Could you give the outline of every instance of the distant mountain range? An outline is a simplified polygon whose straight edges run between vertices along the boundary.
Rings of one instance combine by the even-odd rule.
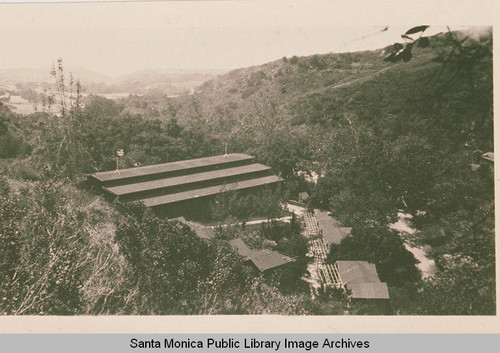
[[[67,74],[72,74],[74,78],[80,80],[85,91],[92,94],[119,93],[139,94],[158,93],[171,95],[181,93],[193,89],[206,81],[214,78],[226,72],[226,70],[196,69],[148,69],[139,71],[126,75],[115,78],[104,74],[84,68],[65,68]],[[50,75],[50,68],[45,69],[6,69],[0,70],[0,88],[7,89],[24,89],[22,88],[39,89],[49,86],[53,83],[53,79]]]

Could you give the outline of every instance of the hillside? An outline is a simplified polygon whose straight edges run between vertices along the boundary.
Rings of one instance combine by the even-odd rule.
[[[198,100],[200,104],[210,106],[213,110],[222,105],[231,106],[237,105],[240,110],[251,109],[255,100],[262,98],[276,100],[280,106],[286,106],[290,101],[303,95],[336,88],[344,84],[353,83],[357,80],[364,80],[392,66],[380,60],[383,50],[371,52],[321,55],[316,55],[309,57],[301,57],[284,58],[262,65],[234,70],[204,83],[195,89],[195,94],[181,97],[167,102],[178,107],[176,113],[189,115],[189,103]],[[162,110],[161,103],[157,106],[153,103],[155,109]]]
[[[425,46],[414,46],[404,62],[384,62],[385,50],[284,58],[262,65],[233,71],[205,82],[194,93],[171,97],[158,93],[113,100],[91,95],[82,107],[78,99],[70,96],[64,109],[23,116],[13,113],[0,101],[0,202],[0,242],[0,279],[0,297],[14,298],[0,305],[0,312],[35,314],[129,313],[136,314],[344,314],[377,314],[373,306],[360,304],[347,307],[346,298],[335,291],[321,290],[315,298],[301,279],[307,264],[306,245],[297,222],[283,227],[271,223],[259,230],[239,227],[221,228],[216,238],[206,244],[178,222],[157,217],[139,206],[123,207],[107,202],[82,180],[85,173],[116,169],[116,150],[123,149],[122,168],[222,154],[226,143],[230,153],[239,152],[251,154],[285,180],[282,192],[260,196],[253,200],[234,197],[220,198],[209,210],[218,222],[248,221],[250,207],[265,211],[306,191],[310,194],[308,207],[329,211],[342,226],[352,228],[351,235],[331,247],[326,261],[357,260],[375,264],[381,281],[388,283],[393,313],[407,315],[495,315],[495,241],[494,224],[492,35],[475,40],[450,33],[431,38]],[[287,256],[300,257],[291,270],[266,278],[249,273],[226,242],[240,237],[257,247],[286,250]],[[436,274],[423,280],[412,254],[404,247],[409,244],[427,248],[427,256],[436,262]],[[400,235],[390,227],[402,212],[416,233]],[[99,243],[106,247],[98,252]]]
[[[419,230],[410,242],[430,247],[428,255],[435,260],[439,270],[436,276],[423,284],[426,293],[418,307],[408,308],[407,303],[397,310],[408,313],[451,313],[492,312],[494,293],[494,233],[492,165],[480,156],[493,150],[491,35],[473,41],[458,33],[433,36],[428,47],[415,46],[408,62],[391,63],[383,60],[385,50],[365,52],[285,58],[258,66],[236,70],[205,83],[192,94],[171,99],[142,97],[123,102],[126,111],[170,123],[174,120],[187,130],[193,130],[216,139],[215,151],[222,152],[224,143],[228,143],[229,151],[250,153],[274,168],[287,182],[290,197],[295,197],[299,191],[308,190],[312,195],[311,205],[329,210],[345,225],[353,227],[354,241],[342,246],[342,257],[371,260],[388,271],[383,277],[389,280],[396,278],[395,267],[407,266],[386,258],[390,243],[385,243],[385,227],[398,219],[397,214],[402,211],[413,216],[411,224]],[[414,292],[406,287],[413,277],[408,274],[402,282],[392,283],[394,292],[410,301],[417,300]],[[378,229],[377,249],[365,248],[367,234],[376,234]],[[318,185],[310,185],[304,181],[303,174],[320,175]],[[473,274],[479,280],[475,284],[449,279]],[[450,295],[449,306],[438,309],[439,298]],[[471,301],[468,309],[458,304],[462,300]],[[330,261],[339,260],[334,250]],[[473,296],[480,289],[485,296]]]
[[[305,104],[318,105],[322,99],[332,99],[336,101],[352,101],[349,89],[379,85],[396,75],[412,75],[422,70],[429,72],[438,65],[430,61],[433,56],[432,49],[419,49],[411,63],[405,64],[392,64],[382,60],[385,49],[375,51],[283,58],[263,65],[235,70],[208,81],[197,88],[194,94],[181,96],[174,99],[163,97],[143,97],[122,101],[127,109],[135,114],[167,120],[174,117],[183,122],[196,117],[201,117],[207,125],[215,126],[235,123],[241,126],[254,123],[258,114],[271,111],[280,115],[280,119],[293,122],[294,125],[301,124],[308,114],[302,110]],[[324,114],[323,119],[328,119],[328,111]]]

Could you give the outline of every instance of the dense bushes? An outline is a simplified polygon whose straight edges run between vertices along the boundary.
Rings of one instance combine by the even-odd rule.
[[[179,305],[178,300],[186,295],[195,294],[197,283],[207,276],[210,270],[208,265],[211,260],[208,251],[208,246],[187,228],[178,223],[168,221],[157,218],[149,211],[141,209],[136,211],[134,216],[128,216],[126,222],[118,226],[116,233],[116,240],[120,247],[121,251],[134,270],[135,280],[141,294],[144,298],[151,313],[168,313]]]
[[[77,179],[83,172],[114,169],[116,149],[126,150],[120,167],[158,163],[222,153],[225,142],[232,152],[248,152],[270,166],[286,180],[284,194],[289,197],[304,189],[303,172],[319,175],[319,182],[311,190],[311,206],[329,210],[344,225],[353,227],[352,235],[331,250],[330,261],[341,259],[364,260],[376,263],[381,279],[389,282],[394,311],[406,314],[494,314],[495,308],[493,163],[481,157],[483,153],[493,151],[492,84],[492,56],[483,55],[464,71],[460,57],[443,65],[433,62],[433,48],[414,48],[414,58],[408,63],[391,66],[374,52],[293,58],[269,64],[252,76],[255,69],[239,70],[207,85],[194,95],[164,100],[165,106],[154,103],[157,98],[131,98],[119,104],[93,96],[84,107],[76,101],[57,114],[38,113],[21,120],[0,105],[0,158],[28,155],[27,143],[33,148],[30,158],[9,163],[3,168],[16,185],[29,183],[29,191],[10,190],[3,181],[0,231],[1,310],[6,313],[306,313],[342,313],[347,309],[342,302],[309,301],[291,288],[282,288],[265,278],[249,276],[232,250],[217,242],[202,243],[184,226],[156,218],[147,212],[132,213],[119,223],[117,236],[122,256],[113,239],[115,216],[103,216],[98,212],[84,211],[62,192],[71,189],[66,178]],[[413,215],[413,226],[419,230],[413,241],[433,247],[428,255],[434,259],[438,268],[435,277],[420,282],[414,259],[405,249],[401,239],[386,228],[402,210]],[[245,202],[229,193],[210,209],[218,221],[279,215],[279,198],[273,193]],[[304,258],[304,240],[271,224],[262,231],[247,236],[250,245],[276,249],[292,257]],[[294,280],[299,279],[305,265],[297,262],[292,265]],[[473,45],[487,55],[491,39]],[[447,42],[441,41],[437,50],[447,52]],[[47,177],[66,181],[51,184],[43,180]],[[227,240],[237,234],[225,229],[224,235]],[[162,121],[143,118],[159,114]],[[333,299],[336,294],[324,293],[323,298]],[[243,92],[244,100],[233,92]]]
[[[305,313],[305,298],[299,299],[296,294],[285,295],[277,288],[273,279],[256,276],[225,240],[215,239],[207,242],[197,237],[188,227],[177,222],[158,218],[143,207],[127,206],[122,216],[97,197],[59,182],[55,183],[40,181],[29,184],[29,188],[17,188],[22,183],[16,182],[13,189],[5,178],[0,178],[0,312],[4,314],[53,314],[57,315],[88,314],[194,314]],[[303,242],[300,247],[294,245],[294,235],[288,235],[292,242],[280,244],[280,249],[290,255],[297,255],[305,250]],[[270,301],[259,302],[266,298]]]
[[[216,221],[225,223],[230,222],[235,219],[241,221],[247,221],[253,218],[263,218],[269,220],[273,218],[277,218],[285,215],[287,213],[282,209],[282,204],[285,200],[282,190],[276,187],[267,187],[259,190],[253,193],[238,192],[233,190],[226,190],[226,192],[219,194],[210,204],[210,209],[211,219]]]
[[[15,137],[12,133],[13,122],[16,118],[15,114],[10,112],[8,108],[4,106],[2,102],[0,102],[0,158],[12,158],[17,156],[21,151],[23,146],[22,142],[19,137]]]
[[[421,274],[415,266],[417,262],[413,256],[405,247],[402,239],[395,231],[384,228],[353,228],[351,235],[343,239],[339,245],[333,244],[327,260],[330,263],[334,263],[338,260],[355,260],[366,261],[376,264],[378,274],[382,282],[386,282],[393,286],[402,286],[408,284],[414,284],[419,281]]]
[[[15,138],[8,132],[8,131],[4,133],[0,133],[0,158],[12,158],[17,156],[21,149],[21,144],[19,140]]]
[[[394,69],[367,84],[347,87],[338,93],[350,98],[339,106],[341,119],[324,120],[318,123],[332,127],[320,148],[325,151],[325,171],[312,195],[312,201],[315,206],[329,209],[343,224],[354,226],[353,235],[332,250],[331,259],[355,255],[360,259],[369,259],[376,262],[380,275],[394,286],[411,279],[418,290],[397,307],[397,311],[408,313],[469,314],[493,314],[495,305],[494,284],[494,261],[493,172],[492,163],[480,157],[482,153],[493,150],[491,57],[483,57],[467,75],[457,75],[454,66],[429,66],[425,69],[413,68],[411,64]],[[404,256],[396,236],[388,243],[382,241],[391,238],[381,228],[393,222],[400,210],[411,213],[413,224],[420,231],[415,237],[418,243],[432,245],[429,255],[435,260],[438,268],[435,277],[420,283],[414,274],[408,272],[413,264],[410,257]],[[311,105],[309,113],[313,117],[321,106]],[[462,278],[470,278],[467,286],[462,282]],[[385,249],[392,254],[376,253]],[[444,303],[439,310],[436,304],[440,301]],[[388,259],[400,254],[393,262]],[[380,261],[387,261],[387,268]]]
[[[241,261],[228,244],[215,240],[208,243],[196,236],[188,227],[177,222],[158,218],[151,211],[139,206],[128,207],[128,215],[125,221],[117,226],[116,240],[121,250],[134,272],[132,283],[137,287],[141,296],[139,313],[150,314],[191,314],[212,313],[236,310],[231,294],[237,295],[246,284],[246,277]]]
[[[28,314],[73,314],[79,312],[81,303],[85,252],[89,240],[84,227],[82,214],[73,208],[71,202],[63,196],[56,185],[48,183],[34,185],[31,192],[23,191],[19,194],[14,193],[3,180],[0,213],[2,263],[0,267],[3,279],[1,284],[3,301],[2,309],[5,313]]]
[[[113,210],[97,198],[77,190],[71,186],[43,181],[28,184],[29,188],[18,188],[21,183],[15,182],[16,188],[11,187],[5,178],[0,178],[0,288],[0,312],[4,314],[55,314],[59,315],[76,314],[129,313],[134,311],[133,300],[129,300],[134,296],[132,288],[127,286],[129,276],[127,267],[113,240],[114,227],[111,220],[115,215]]]

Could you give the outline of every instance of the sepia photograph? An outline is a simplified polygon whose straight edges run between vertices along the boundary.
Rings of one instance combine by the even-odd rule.
[[[447,23],[434,24],[421,20],[375,24],[333,21],[313,7],[298,4],[282,8],[257,1],[156,2],[0,4],[0,314],[8,316],[224,316],[228,315],[331,316],[496,316],[496,291],[493,102],[493,24]]]

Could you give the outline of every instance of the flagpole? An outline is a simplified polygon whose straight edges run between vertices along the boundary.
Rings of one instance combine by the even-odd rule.
[[[120,149],[116,151],[116,157],[115,155],[116,161],[116,168],[115,173],[116,173],[120,174],[119,167],[119,157],[123,157],[124,155],[124,150],[122,149]]]

